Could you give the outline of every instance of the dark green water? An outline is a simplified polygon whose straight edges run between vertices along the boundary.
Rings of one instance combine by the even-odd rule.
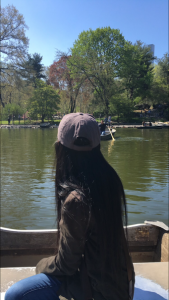
[[[58,129],[1,129],[1,226],[18,229],[47,229],[56,227],[55,219],[54,180],[54,174],[53,170],[54,160],[54,153],[53,144],[56,139]],[[118,173],[123,183],[126,195],[128,207],[128,224],[142,223],[145,220],[158,220],[168,224],[168,180],[169,176],[168,159],[168,142],[169,133],[168,129],[156,130],[148,130],[128,129],[117,129],[115,137],[115,141],[106,141],[101,143],[102,152],[105,157]]]

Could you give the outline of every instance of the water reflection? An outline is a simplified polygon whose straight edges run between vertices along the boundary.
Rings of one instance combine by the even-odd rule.
[[[34,130],[32,129],[16,129],[7,130],[3,129],[1,132],[1,184],[2,188],[1,195],[1,226],[13,228],[27,229],[56,228],[53,164],[54,166],[54,149],[53,144],[56,139],[57,133],[57,129]],[[123,183],[128,204],[129,224],[139,223],[147,219],[156,219],[164,222],[168,224],[168,153],[168,130],[145,130],[129,129],[125,128],[116,130],[115,141],[101,141],[101,150],[108,162],[112,165],[119,175]]]
[[[113,145],[114,147],[115,138],[114,140],[110,140],[108,143],[108,156],[110,156],[113,150]]]

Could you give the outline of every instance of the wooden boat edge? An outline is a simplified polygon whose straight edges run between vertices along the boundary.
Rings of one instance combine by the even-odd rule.
[[[2,227],[0,228],[1,238],[1,267],[22,266],[34,266],[41,258],[46,257],[57,254],[56,241],[58,229],[32,230],[18,230]],[[161,227],[147,223],[142,223],[140,224],[134,224],[128,226],[128,234],[129,250],[131,254],[133,261],[142,263],[145,262],[151,262],[155,261],[158,262],[163,261],[161,262],[169,261],[169,251],[168,247],[169,243],[169,232],[162,227],[168,228],[163,222]]]
[[[56,232],[59,230],[57,229],[27,229],[29,230],[25,229],[23,230],[10,228],[4,227],[0,227],[0,231],[13,232],[29,233],[40,232],[40,233],[45,232]],[[159,227],[165,229],[167,231],[169,231],[169,227],[164,223],[159,221],[151,221],[145,220],[144,223],[140,223],[129,225],[127,227],[128,229],[142,226],[145,227],[148,225],[152,226],[151,225]],[[126,226],[123,227],[126,228]]]

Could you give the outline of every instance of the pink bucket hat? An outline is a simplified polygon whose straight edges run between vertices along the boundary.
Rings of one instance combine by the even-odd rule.
[[[91,150],[100,144],[100,131],[97,123],[93,116],[89,115],[90,114],[78,113],[72,113],[65,115],[62,119],[59,125],[58,132],[58,141],[63,145],[73,150],[80,151],[89,151]],[[74,144],[75,140],[79,137],[82,137],[88,139],[90,143],[89,145],[83,146],[79,146]]]

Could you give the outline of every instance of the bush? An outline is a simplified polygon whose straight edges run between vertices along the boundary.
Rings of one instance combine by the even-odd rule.
[[[24,113],[24,111],[19,105],[12,103],[13,104],[7,103],[9,104],[6,104],[2,111],[2,120],[7,120],[9,115],[12,119],[12,115],[15,116],[16,119],[18,119],[19,114],[21,117]]]

